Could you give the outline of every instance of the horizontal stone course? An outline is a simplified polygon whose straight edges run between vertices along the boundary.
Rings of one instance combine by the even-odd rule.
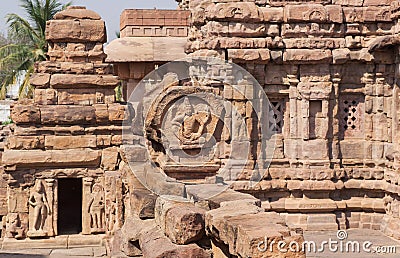
[[[61,74],[55,74],[51,76],[50,86],[56,88],[62,88],[95,87],[115,87],[120,83],[117,77],[110,75],[83,75]]]
[[[76,150],[49,150],[45,151],[39,150],[9,150],[4,153],[2,158],[4,166],[15,166],[18,168],[31,168],[32,166],[39,167],[71,167],[82,166],[95,167],[99,165],[100,163],[101,152],[97,150],[85,149],[78,149]]]
[[[98,42],[105,43],[107,39],[106,34],[104,21],[100,20],[87,20],[83,19],[81,20],[51,20],[47,22],[46,27],[46,40],[53,42]]]

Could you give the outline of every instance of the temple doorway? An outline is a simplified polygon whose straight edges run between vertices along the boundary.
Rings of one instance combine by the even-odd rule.
[[[81,233],[82,229],[82,179],[68,178],[66,179],[58,179],[58,234],[62,235],[69,234],[76,234]]]

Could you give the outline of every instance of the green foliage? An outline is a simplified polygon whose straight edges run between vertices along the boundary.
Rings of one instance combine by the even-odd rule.
[[[115,88],[115,91],[116,101],[121,102],[125,101],[123,99],[122,88],[121,84]]]
[[[3,126],[7,125],[12,124],[14,123],[12,119],[10,118],[12,117],[8,117],[8,120],[7,120],[3,122],[2,123]]]
[[[21,71],[27,71],[24,77],[21,81],[19,92],[21,97],[30,97],[33,90],[29,82],[30,75],[33,73],[35,62],[46,60],[46,54],[48,49],[45,37],[46,22],[51,19],[58,12],[64,9],[72,3],[64,5],[57,0],[20,0],[22,8],[25,12],[26,19],[16,14],[12,13],[6,16],[7,23],[9,27],[8,38],[11,41],[0,47],[0,75],[2,73],[0,89],[0,98],[4,99],[8,86],[15,83]]]

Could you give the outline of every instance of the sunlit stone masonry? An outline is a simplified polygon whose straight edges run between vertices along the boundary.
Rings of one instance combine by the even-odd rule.
[[[50,246],[106,245],[109,257],[305,257],[305,252],[283,252],[263,246],[265,239],[303,245],[303,231],[361,228],[377,230],[400,240],[399,131],[400,92],[397,80],[399,76],[399,31],[400,2],[392,0],[287,0],[179,0],[179,10],[124,10],[121,15],[121,37],[102,48],[106,41],[105,24],[97,14],[82,7],[72,7],[57,14],[54,20],[48,22],[46,34],[49,45],[48,61],[38,63],[31,82],[35,89],[33,100],[20,100],[12,109],[13,126],[2,156],[3,178],[7,186],[7,212],[3,212],[3,248],[16,248]],[[168,62],[187,57],[188,75],[183,79],[178,71],[179,63],[163,67]],[[121,84],[123,102],[117,101],[115,88]],[[209,56],[223,61],[203,62]]]
[[[71,7],[66,10],[56,14],[53,20],[47,22],[46,35],[49,44],[48,61],[37,63],[30,83],[35,87],[33,100],[21,100],[13,107],[11,117],[15,124],[13,134],[8,137],[2,159],[5,172],[4,177],[7,183],[8,213],[5,220],[5,239],[3,247],[22,248],[23,245],[10,240],[28,238],[37,239],[69,234],[81,234],[85,235],[106,233],[122,223],[122,180],[116,171],[120,160],[121,130],[122,122],[125,117],[125,106],[116,102],[114,89],[119,83],[119,79],[112,75],[112,65],[104,63],[103,44],[106,40],[105,24],[99,15],[82,7]],[[60,244],[67,246],[66,242]]]

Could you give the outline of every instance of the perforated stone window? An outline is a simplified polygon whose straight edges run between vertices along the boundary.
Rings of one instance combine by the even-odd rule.
[[[364,97],[361,95],[351,94],[347,94],[349,95],[344,95],[340,97],[340,101],[339,105],[340,111],[340,135],[343,137],[362,137],[362,130],[364,107]]]
[[[280,100],[272,99],[274,100],[270,100],[269,123],[269,130],[274,132],[277,133],[282,133],[282,131],[284,123],[284,111],[285,107],[284,104],[284,100]]]

